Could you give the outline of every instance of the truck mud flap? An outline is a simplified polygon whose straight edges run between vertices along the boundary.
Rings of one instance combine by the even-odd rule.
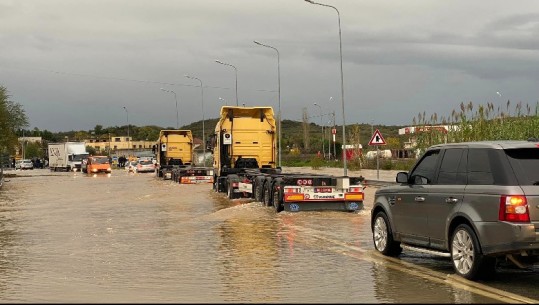
[[[182,184],[190,184],[209,183],[213,183],[213,176],[181,176],[179,180],[179,183]]]
[[[363,202],[354,202],[352,201],[344,202],[339,202],[284,202],[284,210],[289,212],[310,211],[330,210],[337,211],[347,211],[351,212],[356,211],[363,210],[364,206]]]

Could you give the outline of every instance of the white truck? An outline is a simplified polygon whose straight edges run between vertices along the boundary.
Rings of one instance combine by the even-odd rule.
[[[82,159],[86,158],[90,155],[86,151],[86,146],[84,142],[67,142],[63,143],[51,143],[48,145],[49,167],[51,171],[80,171]]]

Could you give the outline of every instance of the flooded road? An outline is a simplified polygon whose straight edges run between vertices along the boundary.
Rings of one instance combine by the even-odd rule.
[[[52,173],[47,170],[36,170],[27,176],[11,177],[0,191],[0,302],[17,302],[161,303],[168,302],[223,303],[227,302],[272,303],[498,303],[502,301],[469,289],[411,274],[406,266],[401,268],[392,262],[376,256],[372,244],[368,210],[352,213],[327,211],[323,212],[276,213],[270,208],[245,199],[231,201],[212,191],[210,185],[183,185],[157,179],[153,174],[135,174],[116,169],[111,175],[88,176],[80,173]]]

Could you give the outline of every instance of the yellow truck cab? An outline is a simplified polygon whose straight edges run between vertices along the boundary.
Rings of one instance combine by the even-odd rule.
[[[183,167],[191,165],[193,157],[193,136],[191,130],[161,130],[158,139],[157,148],[156,173],[158,177],[162,177],[165,179],[171,179],[173,169],[179,167]]]
[[[213,168],[199,167],[195,167],[193,163],[194,155],[193,147],[194,143],[194,138],[191,130],[161,130],[157,145],[156,176],[165,179],[169,179],[182,184],[213,183]]]
[[[282,172],[280,167],[276,166],[277,137],[275,119],[272,107],[246,107],[222,106],[221,115],[210,141],[214,159],[214,191],[227,193],[229,199],[244,197],[252,198],[266,206],[273,206],[276,212],[284,211],[327,210],[355,211],[363,208],[363,187],[361,183],[363,177],[336,176],[311,174],[287,173]]]

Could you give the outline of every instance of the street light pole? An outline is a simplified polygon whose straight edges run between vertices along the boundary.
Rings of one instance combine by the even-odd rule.
[[[328,128],[326,128],[326,133],[327,131],[328,133],[328,159],[330,162],[332,158],[331,145],[331,132],[328,132]],[[331,119],[327,122],[328,126],[331,126],[332,120],[331,122]],[[330,114],[332,113],[328,113],[328,117]],[[324,135],[325,137],[325,132]]]
[[[22,132],[23,136],[22,139],[23,137],[21,148],[22,146],[22,158],[24,161],[25,157],[25,143],[26,141],[24,133],[25,130],[23,128]],[[21,169],[22,171],[22,168]]]
[[[202,138],[203,144],[202,142],[203,154],[204,166],[206,166],[206,150],[205,133],[205,129],[204,122],[205,124],[204,111],[204,105],[203,90],[203,86],[202,82],[199,78],[187,75],[184,75],[186,78],[198,80],[200,82],[201,94],[202,115],[202,130],[203,128],[202,134]]]
[[[322,130],[322,145],[323,147],[322,154],[325,160],[325,152],[324,135],[324,127],[322,121],[322,116],[323,118],[322,111],[322,107],[315,102],[314,105],[318,107],[319,107],[320,111],[320,123]]]
[[[237,68],[231,64],[225,63],[219,60],[216,60],[214,61],[220,64],[233,67],[235,70],[235,75],[236,79],[235,83],[236,95],[236,106],[239,106],[238,99],[238,89],[237,72]]]
[[[346,147],[346,134],[345,125],[346,127],[345,118],[345,113],[344,90],[343,70],[342,47],[342,40],[340,20],[340,14],[337,8],[333,6],[325,4],[317,3],[311,0],[304,0],[309,3],[332,8],[337,12],[338,18],[339,33],[340,55],[340,63],[341,85],[341,99],[342,105],[343,127],[343,154],[344,176],[347,176],[347,168]]]
[[[167,90],[163,88],[161,88],[159,89],[165,92],[173,93],[175,98],[176,106],[176,128],[179,129],[179,123],[178,106],[177,96],[176,93],[172,90]]]
[[[264,44],[261,43],[255,40],[254,43],[274,50],[277,52],[277,59],[278,81],[278,131],[279,144],[278,151],[278,163],[280,168],[281,166],[281,146],[282,148],[281,141],[282,136],[281,129],[281,98],[280,77],[280,55],[278,50],[274,47]]]
[[[330,139],[330,143],[327,144],[330,145],[331,145],[331,140],[333,140],[333,150],[334,158],[336,161],[337,156],[336,153],[336,143],[335,138],[334,140],[335,135],[333,135],[333,130],[334,128],[336,132],[335,110],[333,110],[332,114],[333,124],[332,133],[331,135],[332,139]],[[329,100],[330,104],[332,102],[333,98],[334,97],[330,97]]]
[[[123,107],[126,112],[127,120],[127,126],[128,130],[127,128],[128,134],[127,132],[128,142],[128,157],[129,159],[130,151],[130,130],[128,115],[128,111],[126,107],[125,106]]]

